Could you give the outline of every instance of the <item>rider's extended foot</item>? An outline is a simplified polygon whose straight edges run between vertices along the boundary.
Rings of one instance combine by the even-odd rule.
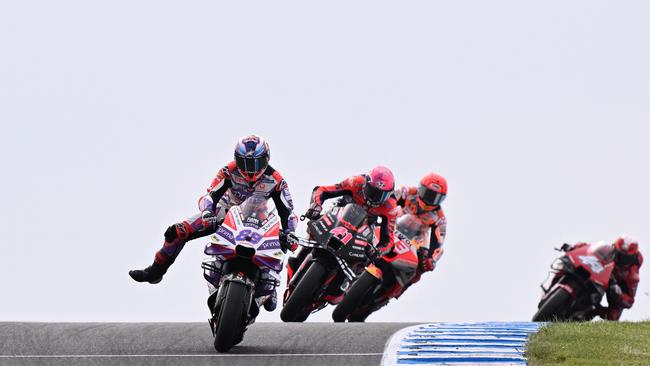
[[[161,264],[154,262],[154,263],[142,270],[133,270],[129,271],[129,275],[137,282],[148,282],[152,284],[159,283],[166,272],[169,266]]]

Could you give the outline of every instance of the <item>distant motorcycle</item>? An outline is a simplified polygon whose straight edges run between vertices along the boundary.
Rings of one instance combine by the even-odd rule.
[[[231,207],[223,222],[212,236],[204,252],[211,257],[203,262],[204,276],[208,283],[211,295],[208,299],[208,304],[213,313],[209,321],[213,333],[215,349],[220,352],[226,352],[235,345],[242,341],[247,326],[253,323],[262,305],[280,283],[278,274],[282,267],[284,254],[279,241],[280,220],[275,210],[269,213],[266,201],[263,197],[252,196],[239,206]]]
[[[611,245],[601,243],[599,244],[572,249],[566,244],[560,249],[555,249],[566,253],[551,263],[551,270],[547,279],[542,285],[543,294],[536,313],[533,317],[532,321],[587,321],[592,319],[601,307],[600,303],[610,284],[610,278],[615,265],[615,251]]]
[[[425,233],[427,228],[417,216],[409,214],[402,216],[398,219],[396,236],[397,240],[391,251],[383,256],[374,264],[370,264],[348,290],[343,299],[337,306],[333,312],[332,317],[335,322],[363,322],[373,312],[385,305],[392,298],[398,297],[417,274],[418,262],[417,247],[421,245],[426,238]]]
[[[311,253],[304,260],[288,284],[283,308],[281,312],[281,319],[286,322],[304,322],[310,314],[323,308],[328,304],[336,304],[341,301],[344,291],[356,278],[357,274],[361,273],[368,260],[367,251],[375,249],[372,243],[373,233],[367,222],[367,213],[362,207],[354,203],[349,203],[344,207],[334,207],[319,219],[310,221],[308,225],[308,231],[313,240],[302,239],[291,235],[289,239],[303,246],[311,249]]]

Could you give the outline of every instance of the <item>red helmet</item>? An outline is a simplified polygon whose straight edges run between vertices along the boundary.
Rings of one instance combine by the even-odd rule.
[[[270,150],[267,142],[261,137],[254,135],[250,135],[240,138],[235,147],[234,155],[237,168],[244,178],[251,182],[257,181],[262,176],[268,165],[270,157]]]
[[[418,194],[418,200],[422,209],[430,209],[441,204],[446,197],[447,193],[447,182],[445,178],[438,174],[434,173],[429,173],[421,179],[417,190]]]
[[[638,253],[639,255],[638,241],[631,237],[626,235],[622,235],[614,241],[613,245],[617,253],[616,256],[616,263],[620,265],[629,265],[634,264],[638,265]]]
[[[369,206],[377,207],[383,204],[390,196],[393,192],[395,184],[393,173],[389,168],[382,166],[377,166],[370,171],[366,176],[366,181],[363,188],[364,195]]]

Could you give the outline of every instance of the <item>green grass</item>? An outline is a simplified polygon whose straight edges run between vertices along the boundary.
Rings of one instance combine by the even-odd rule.
[[[531,337],[528,344],[526,354],[530,365],[535,366],[557,365],[586,366],[609,365],[650,365],[650,321],[638,322],[611,322],[600,321],[584,323],[554,323],[541,328],[539,332]]]

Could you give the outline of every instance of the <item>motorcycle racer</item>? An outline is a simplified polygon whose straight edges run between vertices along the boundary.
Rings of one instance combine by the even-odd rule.
[[[448,187],[446,179],[437,173],[428,173],[421,179],[418,187],[408,187],[404,186],[399,188],[395,191],[395,197],[398,206],[402,208],[402,214],[412,214],[417,216],[424,224],[430,228],[429,242],[427,246],[418,247],[418,256],[420,260],[420,271],[425,272],[435,270],[436,263],[443,251],[443,245],[446,233],[446,226],[447,222],[446,217],[440,205],[446,197]],[[415,283],[420,277],[416,276]]]
[[[638,241],[626,235],[621,235],[611,244],[615,250],[615,267],[610,278],[610,282],[607,292],[607,297],[608,307],[604,307],[598,310],[596,314],[607,320],[619,320],[623,310],[631,308],[634,303],[636,293],[639,281],[639,270],[643,262],[643,257],[638,247]],[[579,242],[573,245],[565,244],[560,248],[566,252],[592,244],[584,242]]]
[[[335,205],[344,206],[351,201],[367,209],[369,224],[376,224],[379,218],[381,219],[379,240],[376,247],[380,251],[371,255],[378,256],[389,251],[394,241],[394,234],[398,210],[395,199],[391,197],[395,185],[392,171],[385,166],[376,166],[368,173],[350,177],[337,184],[326,186],[316,186],[312,193],[310,207],[304,216],[310,220],[319,219],[324,201],[333,198],[340,198]],[[306,248],[301,248],[295,256],[289,258],[287,262],[288,276],[289,282],[293,275],[309,252]]]
[[[443,245],[446,234],[446,217],[440,205],[446,197],[448,188],[447,179],[436,173],[428,173],[421,180],[417,187],[402,186],[396,189],[393,195],[399,208],[399,217],[409,214],[414,215],[421,221],[424,226],[430,228],[428,242],[423,245],[413,242],[417,247],[419,265],[415,275],[396,298],[400,297],[408,288],[420,280],[422,273],[434,270],[439,259],[443,252]],[[355,320],[362,321],[372,313],[387,305],[390,299],[376,304],[372,307],[368,308],[366,313],[357,314]]]
[[[164,242],[162,248],[156,252],[153,263],[142,270],[132,270],[128,273],[136,282],[158,283],[179,254],[188,241],[209,235],[215,231],[224,219],[231,206],[240,204],[253,195],[273,199],[281,220],[282,231],[280,238],[283,249],[287,250],[286,234],[295,230],[297,219],[293,211],[293,204],[287,184],[281,174],[269,165],[270,151],[268,143],[262,138],[255,135],[250,135],[240,138],[235,146],[234,159],[219,171],[207,189],[208,193],[200,198],[198,204],[200,212],[180,222],[168,227],[164,234]],[[275,308],[276,296],[272,296],[270,301],[264,304],[270,312]]]

